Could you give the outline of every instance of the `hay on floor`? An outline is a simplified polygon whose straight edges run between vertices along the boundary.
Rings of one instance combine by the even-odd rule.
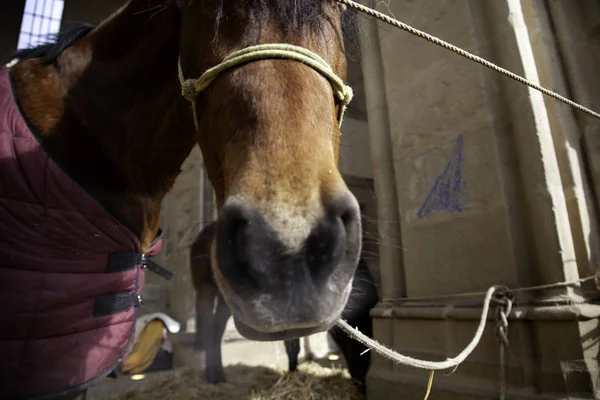
[[[346,370],[325,368],[316,363],[303,363],[297,372],[290,373],[286,371],[259,366],[234,365],[226,368],[227,382],[217,385],[208,384],[204,378],[204,371],[190,368],[154,374],[148,377],[147,382],[140,386],[110,397],[105,400],[201,400],[205,399],[216,400],[310,400],[321,399],[344,400],[359,400],[363,397],[357,392]]]

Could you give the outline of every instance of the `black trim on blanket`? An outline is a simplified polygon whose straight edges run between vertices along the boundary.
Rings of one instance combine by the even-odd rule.
[[[148,270],[156,274],[166,280],[170,280],[174,274],[168,270],[151,260],[146,255],[142,255],[142,264],[143,268]]]
[[[147,269],[150,271],[167,280],[171,280],[173,273],[152,260],[145,254],[140,254],[133,252],[117,252],[109,254],[108,263],[105,273],[115,273],[122,272],[133,269],[137,265],[141,265],[143,269]]]
[[[127,311],[132,307],[141,307],[143,303],[140,295],[131,293],[127,291],[119,292],[100,294],[95,297],[94,307],[94,311],[93,313],[94,317],[99,317],[116,314]]]
[[[135,252],[127,251],[129,252],[119,252],[109,253],[107,266],[105,272],[108,273],[117,273],[127,271],[133,269],[137,265],[141,265],[142,261],[142,255]]]
[[[152,260],[145,254],[141,254],[130,251],[125,252],[113,252],[108,255],[108,263],[105,272],[108,273],[115,273],[122,272],[133,269],[136,265],[141,265],[143,269],[147,269],[150,271],[167,280],[171,280],[173,273]],[[151,249],[162,237],[163,231],[160,229],[157,235],[150,247]]]
[[[31,122],[25,113],[17,96],[12,77],[9,69],[8,73],[10,86],[13,97],[21,116],[35,139],[37,140],[41,147],[46,153],[51,160],[55,163],[72,179],[110,214],[123,225],[130,230],[141,240],[141,233],[136,230],[130,225],[126,221],[123,214],[119,212],[108,204],[100,199],[96,192],[88,185],[84,184],[82,179],[70,168],[63,162],[53,155],[45,145],[39,132],[35,126]]]

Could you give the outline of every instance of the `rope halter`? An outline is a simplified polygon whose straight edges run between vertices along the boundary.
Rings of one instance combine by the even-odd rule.
[[[225,57],[221,63],[209,69],[196,79],[184,79],[180,59],[178,63],[179,78],[183,96],[192,103],[192,110],[195,125],[198,129],[198,118],[196,106],[196,100],[199,93],[203,91],[223,72],[239,65],[255,61],[271,59],[282,59],[298,61],[314,69],[329,81],[333,89],[334,95],[339,107],[337,119],[340,127],[341,127],[345,111],[353,96],[353,92],[350,86],[345,85],[343,81],[334,73],[331,67],[323,58],[311,51],[302,47],[288,44],[263,44],[244,48],[234,52]]]

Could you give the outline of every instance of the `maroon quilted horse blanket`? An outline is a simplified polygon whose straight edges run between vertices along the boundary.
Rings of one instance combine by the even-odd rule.
[[[39,142],[34,129],[29,126],[16,101],[7,68],[0,66],[0,399],[30,398],[50,398],[81,390],[122,367],[133,337],[136,308],[141,305],[140,291],[144,282],[144,268],[155,269],[156,265],[146,258],[160,252],[162,239],[158,236],[147,255],[141,253],[139,238],[111,214],[52,160]]]

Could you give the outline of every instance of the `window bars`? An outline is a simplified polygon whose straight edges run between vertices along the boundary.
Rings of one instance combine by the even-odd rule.
[[[64,6],[64,0],[26,0],[25,5],[18,44],[17,49],[23,49],[33,47],[44,43],[48,40],[50,36],[58,34],[60,29]]]

